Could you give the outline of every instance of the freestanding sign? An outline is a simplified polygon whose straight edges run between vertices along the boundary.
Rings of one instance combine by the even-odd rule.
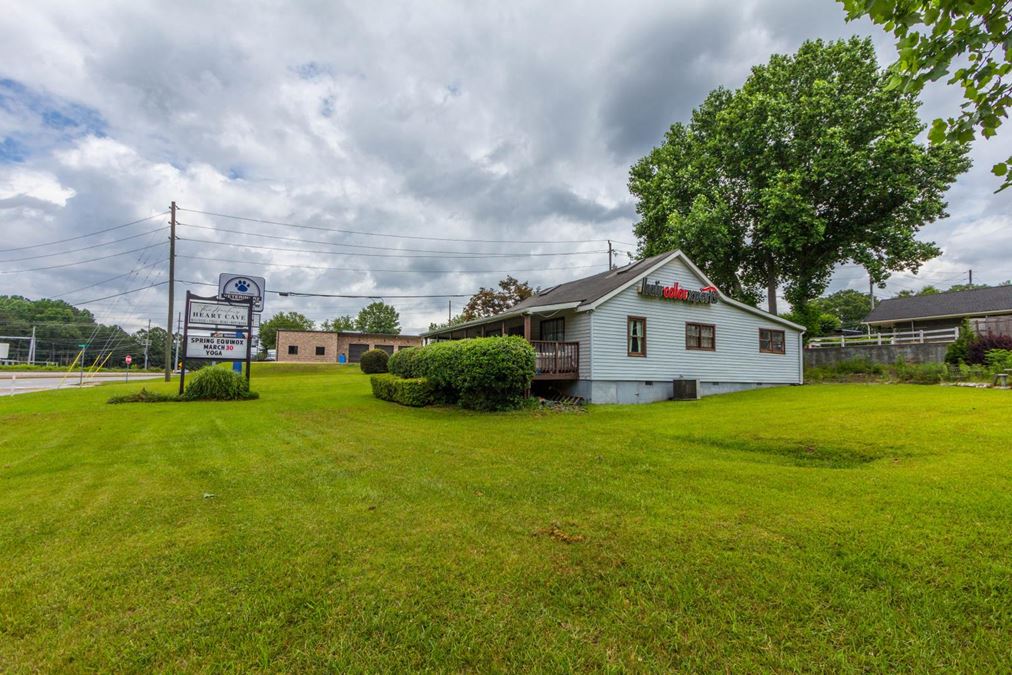
[[[186,344],[186,357],[192,359],[219,360],[239,360],[244,359],[248,348],[248,340],[245,336],[239,337],[203,336],[189,335]]]
[[[251,297],[236,300],[197,296],[187,290],[183,342],[183,350],[180,376],[179,393],[184,393],[186,366],[188,360],[245,361],[247,383],[250,378],[252,331],[255,299]],[[190,328],[206,331],[208,335],[190,335]]]
[[[221,301],[215,300],[207,301],[194,299],[188,304],[187,315],[187,322],[192,325],[201,325],[211,327],[219,327],[224,326],[246,328],[250,321],[248,299],[240,305],[233,301]]]
[[[262,312],[265,289],[265,278],[261,277],[226,273],[220,273],[219,281],[218,297],[223,300],[234,301],[242,301],[252,298],[254,301],[253,312]]]

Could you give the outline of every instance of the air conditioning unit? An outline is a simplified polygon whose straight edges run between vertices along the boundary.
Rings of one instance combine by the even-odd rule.
[[[673,393],[672,400],[697,400],[699,397],[699,381],[695,379],[677,379],[673,381]]]

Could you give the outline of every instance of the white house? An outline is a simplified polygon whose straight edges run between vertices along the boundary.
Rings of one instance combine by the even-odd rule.
[[[535,388],[551,388],[598,403],[635,403],[702,396],[776,385],[803,383],[802,326],[725,296],[680,250],[648,258],[621,268],[548,288],[499,315],[424,332],[426,342],[503,334],[521,335],[531,342],[538,354]]]

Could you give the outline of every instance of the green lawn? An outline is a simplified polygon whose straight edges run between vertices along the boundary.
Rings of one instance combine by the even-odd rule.
[[[475,414],[452,408],[410,409],[372,399],[366,377],[350,368],[265,366],[253,375],[262,399],[250,402],[105,405],[109,395],[140,389],[136,384],[0,398],[0,670],[510,670],[533,669],[1002,671],[1012,663],[1012,392],[932,386],[830,385],[776,389],[683,402],[560,413]]]

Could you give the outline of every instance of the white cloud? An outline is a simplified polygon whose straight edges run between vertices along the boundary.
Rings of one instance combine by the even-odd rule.
[[[841,7],[832,0],[510,4],[501,5],[389,3],[304,3],[275,7],[234,3],[177,2],[171,12],[152,2],[21,3],[9,8],[0,31],[0,79],[18,83],[17,105],[0,108],[0,136],[16,137],[26,156],[0,170],[22,203],[0,202],[0,228],[34,241],[58,239],[156,213],[173,200],[188,208],[366,232],[494,240],[611,239],[630,241],[635,212],[626,185],[628,167],[716,86],[735,86],[773,51],[792,51],[806,37],[832,38],[870,30],[866,24],[845,24]],[[359,255],[330,255],[331,246],[249,237],[241,240],[256,245],[318,250],[312,254],[196,244],[193,239],[237,240],[234,234],[182,227],[180,254],[243,260],[246,264],[179,259],[180,278],[211,282],[219,271],[264,271],[272,288],[349,293],[467,293],[495,283],[506,270],[544,286],[604,268],[607,255],[452,260],[367,256],[385,251],[358,248]],[[924,229],[947,253],[923,271],[942,276],[971,265],[1000,278],[1002,231],[1009,231],[1010,192],[995,197],[988,167],[1003,150],[1002,136],[974,150],[977,166],[951,191],[951,218]],[[565,246],[454,243],[351,235],[232,221],[182,211],[181,222],[336,243],[461,252],[565,251]],[[54,294],[132,269],[140,255],[49,273],[18,275],[8,293]],[[355,311],[369,301],[269,298],[267,312],[295,309],[319,320]],[[164,289],[96,306],[96,312],[163,321]],[[417,330],[445,317],[445,299],[397,302],[406,329]],[[938,88],[928,92],[925,119],[948,111],[959,95]],[[70,297],[78,300],[141,286],[137,275]],[[863,287],[859,270],[842,270],[833,286]],[[79,125],[45,123],[38,109],[57,109]],[[418,270],[488,270],[483,274],[423,273]],[[884,58],[889,58],[890,40],[873,31]],[[348,273],[314,267],[370,269]]]

